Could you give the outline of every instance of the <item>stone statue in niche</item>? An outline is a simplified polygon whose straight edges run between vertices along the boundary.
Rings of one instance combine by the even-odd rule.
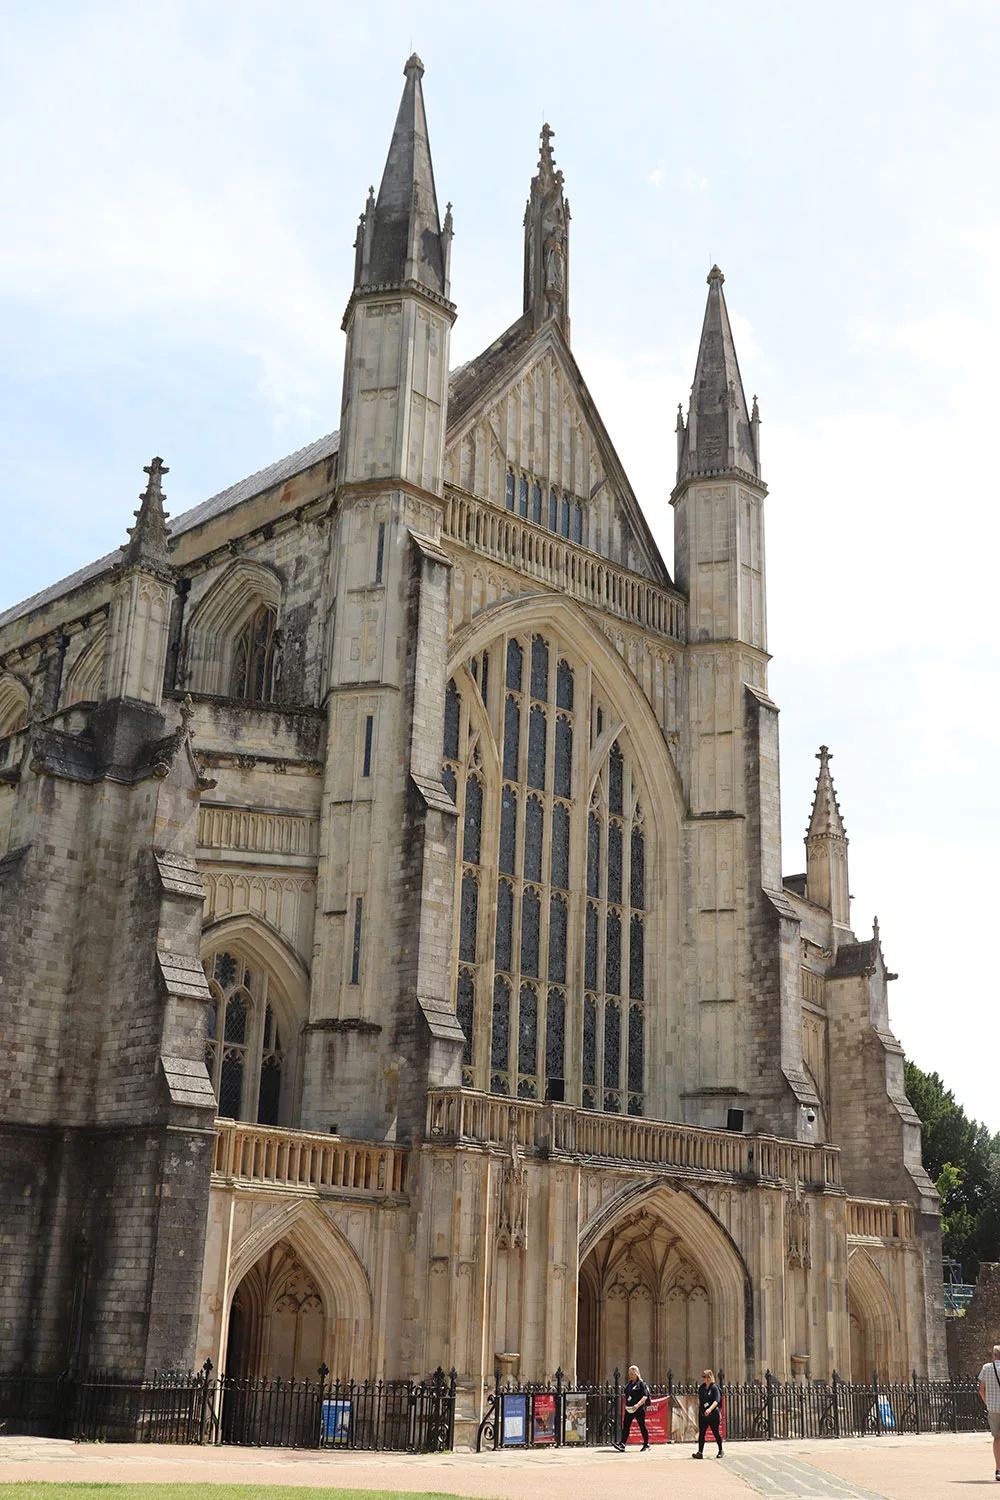
[[[551,312],[553,304],[562,302],[565,292],[565,232],[554,226],[545,239],[543,247],[545,283],[545,296]]]

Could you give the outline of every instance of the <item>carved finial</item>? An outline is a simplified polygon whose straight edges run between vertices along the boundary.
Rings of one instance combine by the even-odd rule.
[[[676,429],[677,432],[683,432],[684,428],[683,408],[682,403],[678,403]]]
[[[755,423],[759,422],[760,418],[759,413],[758,398],[756,394],[753,396],[752,405],[751,420]]]
[[[825,769],[832,758],[832,754],[826,745],[821,745],[815,757],[821,762],[821,768]]]
[[[446,205],[446,211],[442,229],[442,234],[450,235],[454,234],[453,222],[452,203],[448,202]]]
[[[166,524],[167,514],[163,508],[162,476],[170,472],[158,455],[143,470],[149,477],[146,489],[140,494],[141,506],[135,513],[136,525],[128,530],[129,541],[124,550],[123,563],[129,566],[144,565],[157,570],[169,565],[169,544]]]
[[[414,52],[409,57],[404,67],[404,76],[408,77],[415,72],[419,80],[423,75],[425,70],[422,62],[418,54]]]
[[[879,921],[876,915],[873,918],[873,940],[876,945],[880,945],[880,938]]]
[[[368,197],[366,202],[365,213],[370,214],[374,212],[376,204],[375,201],[374,187],[370,184]]]
[[[714,264],[707,278],[707,282],[710,286],[714,283],[722,284],[725,280],[724,275],[718,265]]]
[[[728,385],[728,400],[730,408],[734,410],[738,407],[738,399],[735,386],[735,381],[730,379]]]

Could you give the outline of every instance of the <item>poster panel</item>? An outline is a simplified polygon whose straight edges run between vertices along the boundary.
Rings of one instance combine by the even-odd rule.
[[[564,1398],[564,1430],[563,1441],[567,1444],[582,1444],[586,1443],[587,1425],[587,1397],[583,1394],[567,1394]]]
[[[502,1446],[519,1446],[526,1444],[526,1419],[527,1397],[522,1394],[503,1394],[502,1399]]]
[[[554,1394],[536,1393],[533,1398],[532,1427],[532,1442],[536,1445],[554,1443],[556,1436],[555,1426],[556,1408],[556,1398]]]
[[[324,1442],[347,1442],[349,1432],[351,1403],[349,1399],[325,1399],[322,1404],[322,1434]]]
[[[670,1441],[670,1396],[654,1397],[644,1408],[647,1429],[651,1446],[655,1443],[666,1443]],[[627,1446],[642,1445],[642,1435],[634,1420],[627,1441]],[[621,1412],[624,1420],[624,1402]]]
[[[669,1398],[670,1414],[670,1441],[674,1443],[689,1443],[696,1444],[698,1439],[698,1395],[676,1394]]]

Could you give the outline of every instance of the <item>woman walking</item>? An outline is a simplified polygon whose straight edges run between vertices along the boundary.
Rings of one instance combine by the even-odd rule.
[[[707,1432],[711,1430],[716,1440],[719,1458],[723,1457],[723,1446],[720,1423],[721,1415],[721,1391],[710,1368],[703,1372],[702,1383],[698,1389],[699,1412],[699,1427],[698,1450],[691,1458],[703,1459]]]
[[[645,1409],[651,1398],[649,1387],[642,1378],[639,1369],[635,1364],[628,1369],[628,1380],[624,1389],[624,1417],[620,1442],[615,1445],[620,1452],[624,1452],[633,1420],[637,1422],[643,1440],[641,1452],[648,1451],[650,1446],[645,1416]]]

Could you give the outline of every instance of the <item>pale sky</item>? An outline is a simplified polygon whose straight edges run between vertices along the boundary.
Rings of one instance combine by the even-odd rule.
[[[912,1060],[940,1073],[969,1113],[1000,1130],[1000,994],[985,940],[993,929],[992,849],[1000,848],[997,569],[1000,528],[994,448],[1000,429],[1000,7],[993,3],[805,3],[801,0],[503,5],[159,0],[155,4],[2,0],[0,72],[0,610],[120,544],[154,452],[169,464],[168,508],[175,514],[338,425],[343,352],[340,322],[352,279],[354,229],[369,183],[379,181],[410,50],[420,51],[439,201],[455,203],[453,365],[482,350],[520,313],[523,211],[543,119],[550,120],[572,210],[570,281],[573,348],[670,567],[675,406],[687,400],[711,262],[722,265],[747,394],[760,396],[767,524],[771,691],[781,708],[785,872],[800,871],[818,744],[826,742],[849,838],[855,931],[864,938],[878,913],[887,962],[901,977],[890,989],[892,1024]]]

